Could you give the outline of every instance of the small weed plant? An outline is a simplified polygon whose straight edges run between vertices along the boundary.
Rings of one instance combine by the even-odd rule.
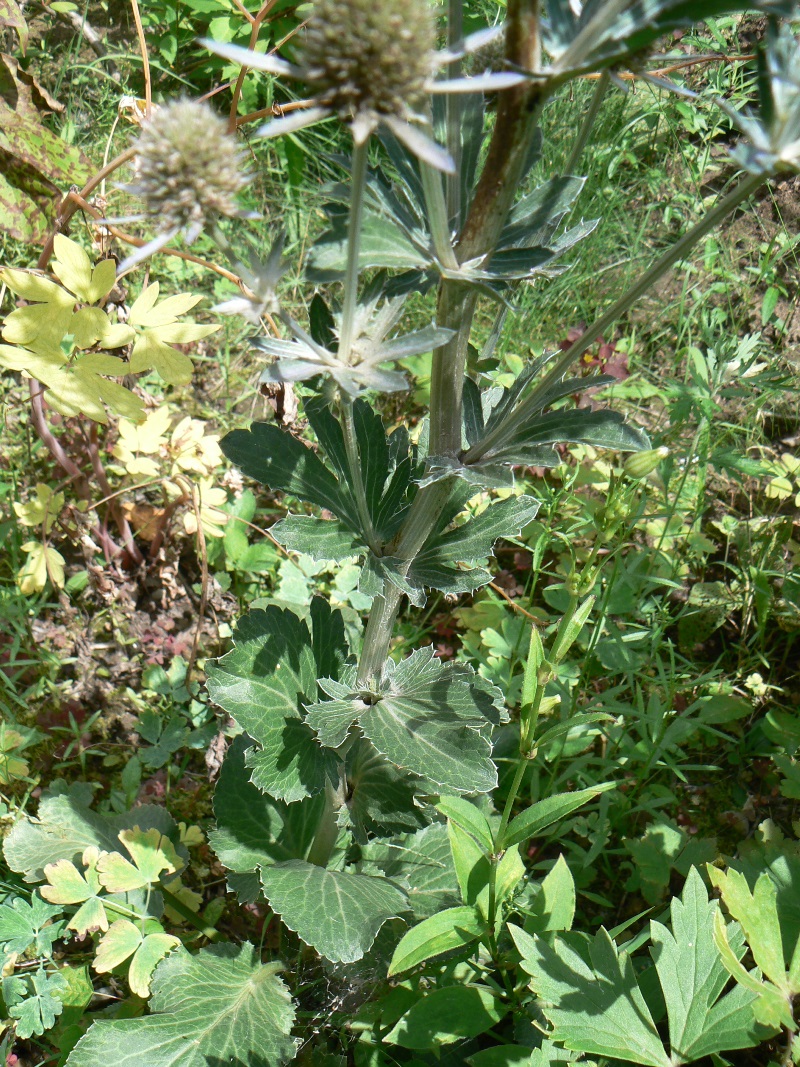
[[[680,536],[689,553],[704,551],[696,513],[713,454],[707,440],[720,395],[768,372],[756,337],[691,346],[690,378],[670,417],[696,413],[695,465],[680,474],[675,501],[651,502],[674,472],[675,457],[604,401],[602,390],[623,377],[611,330],[664,277],[704,241],[773,177],[800,171],[800,57],[788,1],[752,3],[765,23],[753,110],[700,101],[653,64],[655,44],[680,27],[744,10],[735,0],[511,0],[480,14],[459,0],[318,0],[285,57],[217,39],[203,44],[226,63],[304,88],[302,105],[269,118],[259,137],[293,142],[314,124],[339,124],[338,180],[326,186],[325,221],[303,264],[313,295],[302,315],[289,299],[283,234],[261,253],[243,253],[241,194],[251,177],[231,127],[204,103],[169,99],[145,113],[128,186],[152,231],[120,267],[56,233],[35,270],[4,269],[0,278],[21,304],[5,318],[0,364],[29,378],[36,431],[68,477],[77,517],[107,550],[140,567],[156,555],[176,514],[208,556],[257,571],[259,549],[230,528],[225,492],[213,480],[220,453],[286,504],[270,538],[306,574],[348,572],[348,604],[316,596],[304,607],[273,597],[238,618],[229,651],[206,669],[208,697],[226,716],[229,745],[216,783],[210,840],[153,803],[134,806],[143,768],[161,768],[185,745],[207,745],[209,714],[186,670],[161,671],[139,704],[140,755],[125,768],[110,806],[97,811],[85,783],[51,782],[34,816],[18,816],[3,842],[10,881],[0,911],[3,1013],[20,1039],[46,1038],[64,1067],[274,1067],[286,1063],[482,1067],[722,1064],[761,1044],[759,1063],[800,1064],[794,1003],[800,991],[800,848],[768,823],[730,863],[664,817],[626,843],[648,911],[615,925],[616,904],[591,887],[608,842],[610,805],[657,815],[659,800],[641,799],[659,767],[679,778],[678,747],[716,734],[750,709],[714,676],[686,680],[658,651],[667,644],[654,608],[639,631],[614,622],[658,587],[675,587],[687,561],[665,550]],[[711,140],[738,129],[723,187],[602,312],[553,351],[540,345],[530,321],[532,358],[501,365],[498,354],[531,285],[541,305],[599,223],[575,214],[584,184],[581,167],[606,95],[625,88],[627,74],[679,95],[681,123]],[[199,298],[144,285],[124,316],[113,294],[124,276],[169,245],[210,238],[240,292],[214,309],[251,324],[250,349],[266,359],[260,382],[298,398],[300,415],[292,426],[260,421],[218,438],[166,401],[147,410],[130,376],[151,375],[178,386],[192,375],[184,349],[215,329],[185,320]],[[64,584],[64,558],[52,541],[67,489],[41,483],[14,511],[25,533],[17,584],[25,595]],[[526,537],[534,586],[555,529],[561,545],[546,598],[555,616],[462,598],[488,586],[495,543]],[[225,939],[215,927],[220,912],[181,880],[194,849],[220,865],[244,915],[262,908],[261,940]],[[408,635],[404,603],[421,613],[432,595],[455,605],[471,665]],[[733,586],[695,585],[690,619],[714,633],[720,596],[742,595],[758,635],[764,594],[745,560]],[[561,106],[587,78],[593,87],[580,122],[558,134],[568,142],[563,169],[544,174],[542,128],[553,139]],[[0,727],[0,783],[29,782],[35,729]],[[799,797],[796,719],[772,717],[786,798]],[[431,353],[426,410],[407,423],[389,417],[392,395],[406,391]],[[769,466],[768,498],[798,501],[798,461],[786,452]],[[630,675],[630,704],[611,688],[590,690],[589,657]],[[568,480],[589,469],[600,503],[581,513]],[[144,519],[124,504],[125,493],[146,482],[161,498]],[[64,945],[86,945],[105,1000],[101,1005],[88,966],[64,962]],[[639,521],[660,552],[620,555]],[[189,30],[180,4],[161,56],[182,47]],[[568,448],[589,463],[544,481]],[[764,323],[770,322],[786,284],[772,273]],[[52,426],[53,414],[90,428],[70,439]],[[598,921],[576,929],[576,901],[582,893]],[[746,534],[774,561],[776,543],[754,528]],[[240,497],[243,522],[255,517],[251,490]],[[166,719],[153,709],[159,698],[183,709]],[[660,675],[646,700],[636,673]],[[97,430],[112,420],[117,433],[105,448]],[[672,869],[683,888],[666,902]]]

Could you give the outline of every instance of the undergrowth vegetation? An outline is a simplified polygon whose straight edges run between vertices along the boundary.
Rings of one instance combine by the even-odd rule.
[[[318,0],[313,4],[212,0],[25,4],[0,0],[0,402],[3,418],[0,464],[0,1053],[9,1067],[138,1065],[546,1067],[557,1063],[725,1066],[800,1064],[796,1002],[800,989],[800,424],[797,419],[800,13],[788,2],[494,0]]]

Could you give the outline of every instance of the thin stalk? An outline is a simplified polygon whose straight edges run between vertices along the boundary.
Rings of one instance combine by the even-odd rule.
[[[354,338],[355,317],[358,291],[360,240],[368,157],[368,139],[362,143],[354,142],[351,173],[351,191],[350,212],[348,226],[348,246],[344,283],[344,292],[338,354],[339,361],[348,362]]]
[[[368,505],[359,455],[353,416],[353,401],[348,397],[342,397],[340,404],[344,440],[352,482],[352,487],[366,543],[374,554],[380,555],[382,550],[381,545],[374,528]]]
[[[582,123],[564,168],[564,174],[571,175],[576,170],[588,142],[606,92],[610,83],[610,78],[607,72],[603,72],[600,77],[595,87],[590,104]]]
[[[526,398],[502,420],[494,430],[467,452],[464,458],[466,463],[475,463],[498,443],[506,439],[537,411],[539,400],[550,388],[561,380],[566,372],[619,317],[631,308],[648,289],[677,262],[684,258],[697,242],[716,227],[720,222],[766,181],[764,175],[747,175],[738,185],[685,234],[664,252],[634,286],[620,298],[576,340]]]

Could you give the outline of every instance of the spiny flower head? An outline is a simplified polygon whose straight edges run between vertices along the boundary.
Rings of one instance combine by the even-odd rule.
[[[504,31],[500,25],[470,35],[455,47],[436,52],[432,7],[428,0],[318,0],[297,65],[278,57],[207,39],[201,41],[211,52],[254,69],[304,82],[314,92],[308,106],[273,120],[257,131],[259,136],[272,137],[301,130],[333,115],[349,123],[355,143],[362,145],[379,126],[385,127],[412,153],[432,167],[453,174],[455,165],[449,154],[428,135],[429,123],[420,106],[428,94],[490,92],[520,84],[526,77],[523,73],[505,70],[469,77],[436,78],[436,72],[487,46]]]
[[[241,168],[241,155],[234,139],[228,134],[225,121],[214,113],[207,104],[182,99],[158,107],[144,125],[138,142],[135,180],[127,189],[143,198],[146,215],[159,219],[160,228],[172,232],[185,231],[189,244],[197,237],[206,222],[220,215],[238,215],[239,211],[235,198],[247,182]]]
[[[432,60],[436,42],[430,5],[424,0],[406,0],[402,4],[394,0],[320,0],[307,30],[301,61],[305,79],[315,85],[317,101],[346,121],[359,114],[369,113],[405,118],[422,100],[433,69]]]

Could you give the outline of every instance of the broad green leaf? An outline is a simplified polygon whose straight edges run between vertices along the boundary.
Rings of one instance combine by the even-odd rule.
[[[792,1031],[794,1024],[792,1008],[785,994],[775,986],[759,977],[758,972],[748,972],[740,961],[741,945],[735,947],[730,944],[729,931],[721,914],[718,910],[714,915],[713,930],[714,942],[719,952],[722,963],[728,972],[736,981],[740,989],[753,995],[752,1008],[756,1020],[773,1032],[777,1032],[782,1026]]]
[[[261,876],[264,893],[273,910],[291,930],[295,931],[302,940],[332,962],[351,963],[361,958],[368,951],[381,927],[388,919],[398,917],[409,910],[405,893],[391,881],[360,874],[330,870],[298,860],[262,868]]]
[[[359,244],[359,270],[380,267],[400,269],[427,267],[431,261],[429,255],[411,243],[407,236],[386,217],[366,214],[363,221]],[[324,232],[314,244],[307,261],[307,274],[311,281],[330,281],[343,275],[347,262],[347,218],[343,215],[338,215],[332,228]]]
[[[390,878],[405,889],[411,911],[415,918],[425,918],[442,910],[459,904],[459,887],[453,864],[447,829],[444,823],[434,823],[417,832],[390,839],[374,839],[362,848],[363,869],[369,873]]]
[[[762,1037],[755,1027],[752,1013],[753,993],[739,986],[719,1000],[729,976],[714,942],[713,924],[718,905],[716,901],[709,901],[706,889],[695,867],[689,873],[681,898],[673,898],[670,907],[672,932],[660,923],[651,921],[651,951],[667,1008],[672,1059],[673,1064],[692,1063],[714,1053],[753,1046]],[[741,933],[732,931],[733,950],[739,957],[745,952]]]
[[[53,922],[54,917],[62,914],[63,909],[45,902],[38,892],[33,892],[30,903],[21,897],[11,897],[7,903],[0,904],[0,945],[5,953],[21,955],[31,946],[36,956],[50,956],[54,942],[62,935],[65,925],[63,921]]]
[[[482,560],[492,553],[495,542],[502,537],[516,537],[527,524],[533,521],[539,509],[539,502],[527,496],[509,498],[494,503],[477,516],[450,530],[432,537],[414,560],[408,574],[409,581],[424,586],[443,589],[448,592],[470,591],[489,581],[492,575],[485,571],[469,571],[468,575],[455,565]]]
[[[448,829],[453,859],[463,902],[477,907],[484,916],[489,917],[489,889],[491,865],[488,857],[471,835],[449,819]],[[526,872],[516,845],[505,849],[498,861],[495,876],[495,917],[503,902],[520,884]]]
[[[192,957],[183,949],[174,951],[157,966],[152,982],[150,1014],[143,1018],[95,1022],[70,1054],[66,1067],[138,1067],[206,1067],[213,1063],[282,1065],[293,1059],[297,1043],[290,1035],[295,1012],[285,985],[277,976],[279,963],[261,964],[253,945],[224,944],[204,949]]]
[[[221,447],[227,458],[238,466],[250,477],[275,490],[281,490],[333,512],[353,529],[358,529],[357,517],[349,499],[335,477],[319,458],[315,452],[289,433],[271,424],[254,423],[249,431],[235,430],[227,434],[221,441]]]
[[[526,932],[532,934],[541,934],[553,931],[567,931],[571,929],[574,918],[576,903],[576,891],[573,877],[563,855],[559,855],[557,862],[544,878],[530,907],[527,911],[524,926]]]
[[[551,945],[542,938],[532,938],[522,930],[509,924],[508,928],[522,956],[521,967],[532,976],[531,986],[541,999],[543,1011],[554,1027],[552,1038],[572,1050],[616,1058],[651,1067],[671,1067],[672,1061],[664,1049],[649,1010],[638,987],[632,963],[627,955],[620,956],[616,946],[605,929],[601,928],[588,944],[588,960],[559,938]]]
[[[529,1047],[518,1045],[501,1045],[481,1050],[468,1057],[465,1062],[470,1067],[531,1067],[532,1057],[536,1052]],[[550,1067],[550,1059],[543,1061],[544,1067]],[[568,1052],[562,1055],[569,1056]]]
[[[34,1035],[41,1035],[47,1030],[51,1029],[64,1008],[60,995],[66,991],[67,983],[58,972],[48,974],[41,965],[37,971],[23,979],[15,977],[3,983],[3,993],[7,1006],[9,1015],[16,1020],[16,1033],[18,1038],[27,1039]],[[9,990],[13,990],[13,995],[9,996]]]
[[[481,937],[486,931],[485,921],[480,917],[474,907],[454,907],[432,916],[407,931],[396,947],[387,972],[390,977],[411,969],[434,957],[460,949]]]
[[[314,698],[318,674],[327,673],[327,666],[315,657],[314,641],[319,648],[323,633],[336,649],[334,658],[345,659],[346,645],[341,617],[316,600],[312,603],[312,636],[307,624],[291,611],[273,606],[252,611],[240,620],[234,632],[235,648],[208,669],[207,687],[212,700],[225,709],[259,745],[247,754],[253,781],[259,788],[282,800],[293,802],[320,792],[328,779],[336,777],[337,758],[331,752],[321,749],[302,717],[303,702]]]
[[[278,542],[291,551],[307,555],[316,560],[332,560],[340,563],[349,558],[363,554],[364,547],[359,538],[343,524],[336,520],[325,520],[307,516],[297,516],[291,515],[276,523],[270,528],[270,532]]]
[[[345,772],[348,788],[346,807],[350,822],[358,838],[364,841],[379,828],[384,833],[396,833],[419,828],[425,820],[415,802],[415,794],[426,791],[427,787],[417,778],[399,771],[373,748],[364,737],[357,739],[347,752],[345,758]]]
[[[24,875],[25,881],[40,882],[45,880],[44,867],[61,859],[73,861],[80,859],[86,849],[93,846],[99,850],[113,852],[120,848],[119,831],[137,826],[144,830],[153,828],[169,838],[183,857],[187,855],[182,846],[178,847],[179,835],[176,823],[163,807],[143,805],[125,813],[104,815],[93,811],[76,795],[57,795],[42,799],[35,819],[26,815],[16,822],[3,842],[5,859],[11,869]]]
[[[507,1009],[487,987],[462,985],[435,989],[413,1005],[403,1016],[384,1040],[405,1048],[425,1050],[436,1050],[442,1046],[479,1035],[494,1026],[503,1018]]]
[[[498,845],[504,847],[521,842],[540,833],[555,823],[566,817],[601,793],[616,787],[613,783],[606,783],[600,786],[579,790],[573,793],[555,794],[535,803],[515,817],[509,824],[503,839]]]
[[[163,873],[174,874],[183,865],[171,841],[157,829],[143,830],[138,826],[119,832],[118,838],[133,859],[132,864],[118,852],[109,852],[99,856],[96,867],[100,882],[110,893],[121,893],[154,885],[161,880]]]
[[[214,795],[214,810],[217,826],[209,835],[209,843],[225,867],[230,871],[243,874],[278,861],[304,857],[313,839],[319,818],[322,794],[303,804],[287,806],[263,793],[252,783],[246,761],[249,740],[242,736],[235,739],[225,758]],[[260,895],[260,883],[256,891]]]

